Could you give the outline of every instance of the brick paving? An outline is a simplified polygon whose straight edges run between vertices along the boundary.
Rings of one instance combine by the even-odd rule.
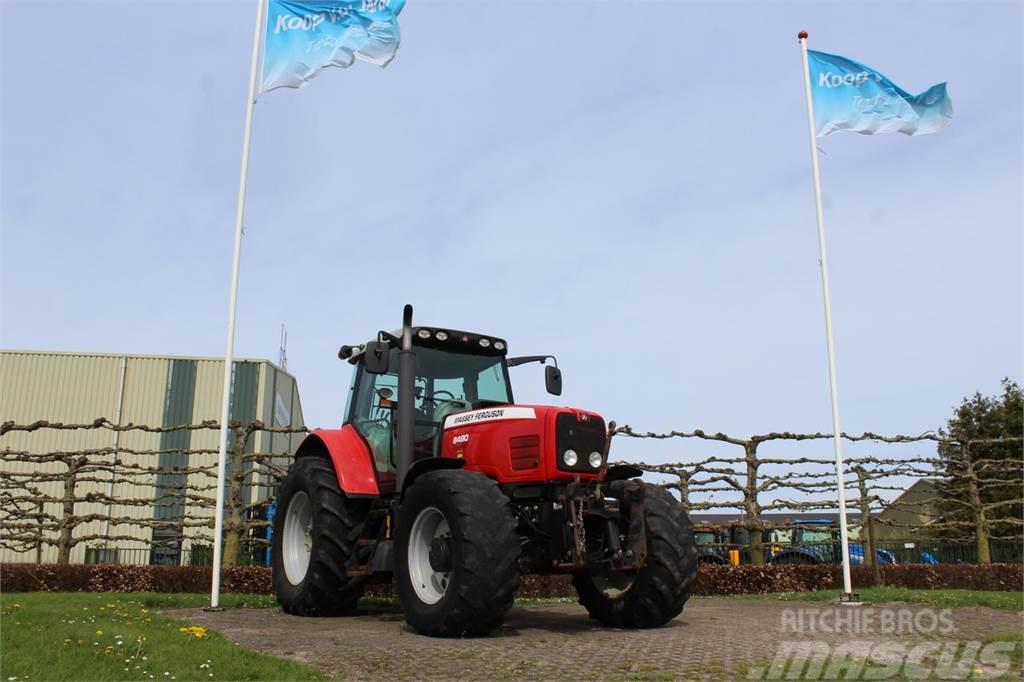
[[[376,609],[353,617],[312,619],[289,616],[276,609],[233,609],[214,613],[197,610],[168,610],[167,615],[210,628],[245,647],[305,663],[335,678],[447,680],[682,679],[732,679],[738,666],[771,662],[780,640],[814,639],[834,643],[851,639],[851,634],[782,634],[792,609],[833,609],[833,604],[709,598],[693,598],[682,615],[663,628],[635,631],[605,628],[588,619],[583,608],[573,604],[514,607],[501,630],[484,638],[452,640],[423,637],[410,630],[396,610]],[[932,636],[963,641],[1021,632],[1022,613],[970,607],[951,610],[956,633]],[[922,635],[855,635],[854,639],[882,641],[917,641]],[[900,604],[887,606],[917,614],[928,607]],[[925,627],[934,620],[929,613],[921,615]]]

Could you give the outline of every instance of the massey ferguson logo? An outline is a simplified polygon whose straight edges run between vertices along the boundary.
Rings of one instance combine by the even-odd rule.
[[[446,429],[478,423],[508,420],[535,419],[536,415],[534,408],[511,406],[507,407],[485,409],[451,415],[445,418],[442,427]]]
[[[456,416],[452,420],[452,425],[458,425],[478,421],[483,421],[501,418],[504,414],[504,409],[496,409],[476,412],[472,412]]]

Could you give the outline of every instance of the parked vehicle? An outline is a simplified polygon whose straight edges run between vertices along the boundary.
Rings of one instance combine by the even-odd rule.
[[[842,563],[839,533],[833,526],[834,522],[828,519],[801,519],[792,521],[784,532],[789,532],[788,542],[780,535],[773,535],[771,539],[772,548],[769,563],[774,564],[794,564],[801,565],[838,564]],[[850,566],[864,564],[864,549],[861,543],[849,543]],[[895,556],[887,550],[879,548],[875,553],[880,564],[896,564]]]
[[[738,564],[751,564],[750,543],[750,530],[744,526],[736,523],[732,523],[724,527],[720,526],[704,525],[694,527],[694,535],[698,550],[698,562],[719,565]]]
[[[311,616],[352,613],[365,583],[394,581],[406,621],[419,633],[437,636],[479,635],[499,627],[512,604],[521,574],[571,573],[579,599],[592,618],[612,627],[643,628],[664,625],[682,611],[697,571],[697,553],[688,513],[666,489],[641,481],[638,467],[608,465],[609,436],[599,413],[574,408],[515,404],[508,369],[527,363],[554,361],[544,368],[547,392],[560,396],[562,379],[553,356],[506,357],[507,341],[493,336],[435,327],[413,327],[411,306],[405,306],[402,328],[361,345],[342,347],[338,356],[356,366],[342,428],[312,432],[301,445],[280,489],[273,531],[273,578],[278,601],[287,613]]]

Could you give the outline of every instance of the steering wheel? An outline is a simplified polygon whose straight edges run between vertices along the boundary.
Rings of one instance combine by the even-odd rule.
[[[449,391],[443,389],[434,392],[431,396],[425,396],[421,399],[425,400],[429,400],[436,403],[443,401],[446,402],[455,402],[459,400],[455,398],[454,394]],[[441,394],[445,394],[449,397],[446,399],[439,399],[435,397]]]

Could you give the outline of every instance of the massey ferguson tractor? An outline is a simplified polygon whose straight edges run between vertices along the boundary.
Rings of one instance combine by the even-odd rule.
[[[523,574],[571,574],[580,602],[593,618],[611,627],[642,628],[661,626],[681,613],[697,569],[697,554],[688,514],[666,490],[638,480],[639,468],[608,465],[609,435],[599,414],[579,409],[515,404],[508,370],[524,363],[553,361],[544,369],[548,393],[561,395],[561,375],[553,356],[506,357],[505,339],[446,328],[412,326],[412,306],[406,306],[401,331],[380,334],[367,344],[341,347],[339,357],[355,365],[341,429],[313,431],[302,443],[280,488],[272,538],[273,578],[278,601],[287,613],[308,616],[338,615],[354,611],[365,584],[394,581],[406,622],[423,635],[456,637],[487,634],[501,625]]]

